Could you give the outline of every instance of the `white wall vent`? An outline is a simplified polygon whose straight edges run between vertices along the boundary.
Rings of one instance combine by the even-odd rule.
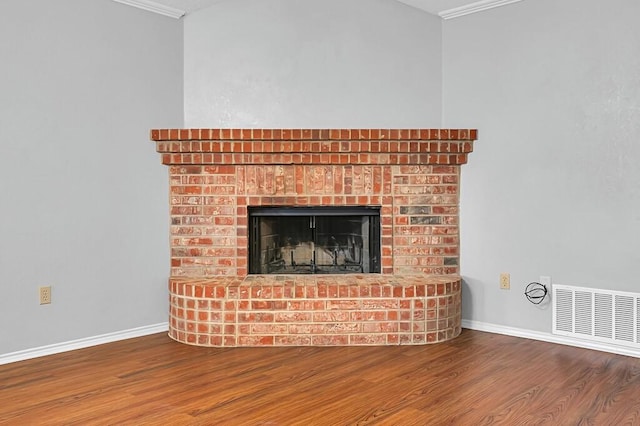
[[[595,289],[554,284],[552,297],[553,315],[553,333],[577,338],[640,348],[640,294],[634,293]]]

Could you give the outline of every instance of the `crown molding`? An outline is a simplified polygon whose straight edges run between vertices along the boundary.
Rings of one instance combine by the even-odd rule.
[[[483,0],[466,5],[438,12],[438,16],[445,20],[451,19],[479,12],[490,9],[507,5],[513,3],[518,2],[523,0]]]
[[[149,0],[113,0],[113,1],[134,7],[155,13],[170,17],[175,19],[179,19],[186,14],[186,11],[174,8]]]

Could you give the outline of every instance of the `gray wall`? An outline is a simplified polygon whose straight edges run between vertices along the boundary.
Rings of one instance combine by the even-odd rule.
[[[185,17],[185,123],[187,127],[348,127],[439,127],[441,120],[441,20],[433,15],[391,0],[234,0],[220,3]]]
[[[151,127],[182,126],[182,22],[103,0],[3,0],[0,21],[0,143],[2,149],[0,175],[0,354],[167,321],[168,232],[167,173],[147,135]],[[39,306],[37,287],[52,284],[53,305]]]
[[[528,0],[445,22],[443,34],[443,123],[445,127],[478,127],[479,140],[467,166],[463,167],[461,187],[461,268],[465,283],[463,318],[544,332],[551,332],[551,307],[535,307],[522,296],[525,284],[551,274],[554,283],[637,292],[640,267],[640,176],[640,27],[637,22],[640,12],[640,2],[621,0]],[[512,291],[499,290],[499,272],[511,272]]]
[[[147,136],[152,127],[180,127],[185,126],[342,127],[478,127],[480,138],[462,173],[462,264],[465,319],[546,332],[551,328],[550,307],[536,308],[521,295],[525,284],[549,274],[555,282],[637,292],[640,224],[640,144],[636,143],[640,128],[640,31],[635,23],[640,13],[638,1],[529,0],[441,23],[438,18],[390,0],[238,0],[223,2],[177,21],[105,0],[5,0],[0,18],[0,143],[3,151],[0,178],[0,354],[167,321],[166,280],[169,271],[167,174]],[[37,286],[53,285],[53,305],[38,306]],[[498,290],[498,273],[511,272],[512,291]]]

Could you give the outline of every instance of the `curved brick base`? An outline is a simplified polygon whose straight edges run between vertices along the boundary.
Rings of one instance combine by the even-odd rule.
[[[371,275],[253,275],[243,277],[169,278],[170,302],[169,336],[179,342],[201,346],[227,347],[248,346],[328,346],[357,345],[415,345],[448,341],[461,333],[461,288],[459,276]]]

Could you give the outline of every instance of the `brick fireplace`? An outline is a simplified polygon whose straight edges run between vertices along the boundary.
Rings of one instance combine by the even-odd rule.
[[[169,335],[179,342],[203,346],[375,345],[422,344],[439,342],[455,338],[461,331],[461,283],[459,275],[459,182],[461,165],[465,163],[478,135],[474,129],[156,129],[150,133],[164,164],[169,166],[171,223],[170,232],[171,258]],[[249,274],[249,212],[254,208],[295,207],[374,207],[379,213],[379,250],[379,273],[315,274],[279,273],[271,274]]]

